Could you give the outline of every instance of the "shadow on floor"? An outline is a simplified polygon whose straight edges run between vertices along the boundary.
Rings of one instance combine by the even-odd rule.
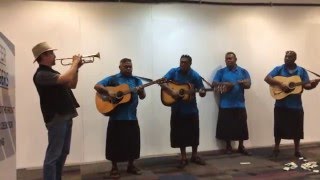
[[[294,162],[299,165],[304,162],[293,156],[293,146],[281,146],[281,151],[278,157],[274,158],[270,156],[272,151],[272,147],[249,149],[253,156],[246,156],[236,153],[229,155],[222,154],[220,151],[215,151],[201,152],[200,156],[206,161],[207,165],[202,166],[190,163],[183,169],[178,169],[177,166],[179,159],[179,155],[173,156],[147,158],[143,158],[137,161],[136,160],[136,165],[142,169],[142,175],[133,175],[126,173],[126,163],[119,163],[121,179],[128,180],[156,180],[193,180],[198,179],[202,180],[221,179],[249,180],[260,179],[320,179],[320,173],[316,173],[304,170],[299,167],[295,170],[285,171],[283,169],[285,163]],[[110,162],[104,162],[81,165],[66,166],[64,170],[64,175],[63,180],[92,180],[111,179],[108,174],[111,166]],[[301,151],[308,161],[320,162],[320,143],[302,144]],[[40,180],[42,176],[42,169],[18,169],[17,174],[18,180]]]

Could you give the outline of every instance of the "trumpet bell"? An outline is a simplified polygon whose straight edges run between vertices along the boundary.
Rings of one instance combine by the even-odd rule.
[[[100,59],[100,52],[98,52],[98,53],[93,56],[96,57]]]

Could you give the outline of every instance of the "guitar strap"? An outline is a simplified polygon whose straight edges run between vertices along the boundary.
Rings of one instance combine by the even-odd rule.
[[[320,77],[320,75],[307,69],[306,68],[307,71],[313,74],[318,77]]]
[[[154,80],[151,79],[139,76],[134,76],[144,81],[148,82],[152,82]]]
[[[148,78],[139,76],[134,76],[136,77],[147,82],[152,82],[153,80]],[[201,76],[200,75],[201,79],[209,86],[212,87],[212,85],[206,80]]]
[[[201,76],[200,76],[203,81],[209,86],[212,88],[212,85],[206,80]]]

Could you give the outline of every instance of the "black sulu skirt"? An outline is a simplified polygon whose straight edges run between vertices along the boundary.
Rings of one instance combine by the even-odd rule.
[[[247,116],[246,109],[244,108],[219,108],[218,119],[216,131],[216,137],[217,139],[226,140],[247,140],[249,139],[247,123]]]
[[[140,156],[140,130],[139,125],[137,120],[111,120],[108,124],[106,142],[106,148],[105,153],[106,159],[111,160],[109,161],[121,162],[138,159]]]
[[[172,113],[171,116],[170,126],[171,126],[170,136],[171,146],[172,148],[176,148],[192,146],[198,146],[199,144],[199,117],[197,114],[192,116],[182,117],[175,113]]]
[[[274,137],[284,139],[303,139],[304,137],[303,127],[304,125],[304,113],[303,109],[299,109],[285,108],[275,107],[274,110]]]

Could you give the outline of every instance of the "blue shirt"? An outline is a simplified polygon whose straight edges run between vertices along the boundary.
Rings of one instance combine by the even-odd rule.
[[[131,99],[129,102],[122,104],[118,105],[111,114],[109,120],[137,120],[137,115],[136,117],[138,102],[138,94],[136,93],[132,93]],[[98,84],[105,86],[117,86],[123,84],[128,84],[130,88],[130,89],[138,86],[142,85],[142,81],[136,77],[132,76],[126,76],[120,73],[117,74],[112,76],[110,76],[105,78],[97,83]]]
[[[272,77],[278,76],[282,76],[287,77],[294,76],[296,75],[301,77],[302,82],[306,82],[309,81],[309,77],[305,69],[299,66],[295,66],[297,67],[293,70],[289,72],[284,63],[283,65],[275,67],[268,75]],[[300,109],[304,108],[302,106],[301,94],[291,94],[284,98],[279,100],[276,100],[275,105],[277,107],[282,107],[289,108]]]
[[[178,83],[182,83],[183,84],[188,83],[192,84],[194,88],[199,89],[204,87],[201,77],[197,72],[192,69],[191,69],[186,73],[182,73],[180,67],[176,68],[173,68],[163,77],[167,79],[167,80],[171,80]],[[190,101],[178,101],[171,106],[171,109],[172,113],[177,113],[181,116],[198,116],[198,110],[196,100],[196,96]]]
[[[250,76],[247,70],[238,66],[230,70],[228,67],[223,68],[217,71],[217,72],[213,80],[213,81],[218,82],[230,82],[235,85],[234,86],[231,90],[225,93],[221,94],[220,99],[219,107],[222,108],[245,108],[244,88],[237,83],[240,80],[249,79],[251,82]]]

